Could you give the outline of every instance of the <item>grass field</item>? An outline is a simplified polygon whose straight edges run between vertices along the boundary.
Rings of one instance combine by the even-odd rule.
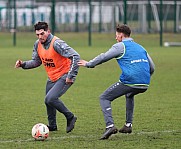
[[[1,59],[0,71],[0,149],[39,149],[43,148],[50,149],[116,149],[181,149],[181,98],[181,47],[171,47],[167,48],[159,46],[159,35],[152,34],[150,35],[142,35],[138,34],[133,36],[135,40],[143,45],[147,50],[154,61],[156,66],[156,71],[152,78],[150,88],[146,93],[136,96],[135,101],[135,108],[133,128],[133,133],[128,135],[126,134],[118,134],[111,136],[110,140],[100,141],[99,139],[105,129],[105,125],[99,103],[99,96],[105,89],[118,80],[120,73],[121,73],[115,60],[112,60],[93,69],[80,68],[80,70],[75,83],[62,98],[63,101],[71,111],[75,113],[78,118],[74,131],[69,134],[65,133],[66,121],[62,114],[57,114],[58,132],[51,132],[50,136],[47,140],[42,142],[34,141],[31,135],[31,130],[34,124],[41,122],[47,124],[46,110],[44,103],[45,85],[47,77],[43,67],[41,67],[31,70],[14,69],[15,61],[20,58],[23,60],[31,59],[33,45],[36,38],[34,34],[20,33],[17,34],[17,47],[12,47],[12,35],[0,33],[0,61]],[[90,60],[95,56],[107,50],[115,43],[114,34],[92,34],[92,47],[88,47],[87,38],[87,34],[83,33],[78,34],[70,33],[56,34],[67,42],[71,46],[78,51],[82,59]],[[116,127],[121,128],[125,121],[125,97],[120,97],[112,103],[113,115]],[[170,41],[181,41],[181,35],[177,34],[174,35],[166,34],[163,40]]]

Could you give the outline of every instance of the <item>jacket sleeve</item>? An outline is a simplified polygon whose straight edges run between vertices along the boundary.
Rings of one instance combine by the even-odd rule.
[[[152,75],[154,73],[155,69],[155,65],[152,59],[147,52],[147,55],[150,67],[150,74]]]
[[[37,51],[38,44],[38,40],[37,40],[34,45],[33,49],[32,58],[31,60],[25,61],[23,62],[22,67],[24,69],[30,69],[35,68],[41,65],[42,63]]]
[[[122,44],[120,43],[116,43],[118,44],[114,44],[107,52],[103,53],[102,53],[93,59],[89,61],[86,65],[86,67],[91,68],[93,68],[97,65],[101,64],[110,60],[111,59],[119,57],[124,53],[124,48]]]
[[[62,40],[58,39],[56,41],[55,39],[54,45],[53,45],[56,52],[65,57],[70,59],[71,60],[71,64],[70,69],[68,73],[68,76],[67,77],[71,79],[75,79],[76,75],[77,77],[79,66],[78,67],[78,62],[80,59],[80,55],[71,47]]]

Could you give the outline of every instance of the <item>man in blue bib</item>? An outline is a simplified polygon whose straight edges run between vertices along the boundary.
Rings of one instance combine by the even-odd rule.
[[[116,28],[116,37],[117,43],[112,46],[106,53],[102,53],[93,59],[88,62],[84,60],[80,60],[78,63],[79,66],[84,66],[88,68],[93,68],[97,65],[101,64],[113,58],[117,60],[119,66],[123,73],[120,76],[119,81],[110,86],[100,97],[100,103],[104,117],[106,125],[106,129],[104,133],[100,139],[102,140],[107,139],[113,134],[117,133],[118,129],[114,125],[112,114],[111,102],[117,98],[121,96],[125,95],[126,99],[126,122],[124,126],[118,131],[121,133],[132,133],[132,126],[134,106],[134,96],[140,93],[145,92],[148,88],[150,83],[150,79],[155,69],[155,66],[151,58],[147,52],[142,46],[135,42],[130,37],[131,32],[130,28],[126,25],[118,25]]]

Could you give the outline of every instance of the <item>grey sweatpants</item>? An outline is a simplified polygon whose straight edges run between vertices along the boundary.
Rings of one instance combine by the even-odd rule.
[[[66,106],[64,104],[59,98],[60,97],[70,88],[71,84],[66,84],[66,80],[67,74],[66,74],[60,78],[60,79],[55,82],[51,82],[50,80],[47,80],[46,89],[45,104],[46,104],[48,120],[49,124],[49,126],[57,126],[56,121],[56,110],[57,110],[65,116],[67,120],[71,119],[74,116],[72,112],[70,112]]]
[[[123,95],[125,95],[126,99],[126,123],[132,123],[133,119],[134,103],[134,95],[145,92],[148,89],[143,89],[130,87],[120,82],[117,82],[112,85],[102,94],[101,93],[100,99],[100,103],[104,117],[105,123],[106,123],[106,127],[111,125],[114,124],[113,118],[112,115],[111,102],[115,99]]]

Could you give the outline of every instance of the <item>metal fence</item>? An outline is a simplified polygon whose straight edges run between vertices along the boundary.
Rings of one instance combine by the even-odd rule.
[[[33,31],[32,27],[35,22],[41,21],[45,21],[50,24],[52,29],[56,31],[67,32],[84,32],[89,30],[91,24],[91,32],[114,32],[116,24],[120,23],[121,24],[125,23],[131,26],[132,30],[139,33],[158,32],[160,31],[160,22],[162,17],[163,23],[163,32],[181,32],[181,14],[180,9],[181,5],[181,1],[173,0],[175,1],[154,1],[150,0],[140,1],[122,0],[106,1],[102,0],[94,1],[89,0],[85,1],[77,0],[66,2],[53,0],[49,1],[37,0],[28,0],[24,1],[20,0],[8,0],[4,1],[0,0],[0,31],[11,31],[13,32],[16,28],[16,31]],[[53,20],[55,22],[52,24]]]

